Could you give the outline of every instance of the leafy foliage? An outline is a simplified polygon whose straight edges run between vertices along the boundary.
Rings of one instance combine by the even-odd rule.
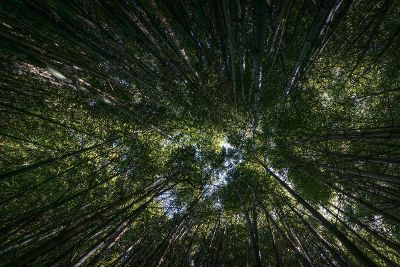
[[[400,266],[400,131],[400,72],[398,56],[400,52],[400,4],[393,0],[367,1],[294,1],[284,0],[158,1],[154,0],[124,1],[85,0],[57,1],[16,0],[1,2],[0,10],[0,266],[296,266]]]

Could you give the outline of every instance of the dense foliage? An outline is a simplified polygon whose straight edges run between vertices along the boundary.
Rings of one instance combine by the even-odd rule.
[[[367,266],[399,266],[400,261],[400,2],[395,0],[297,0],[201,0],[67,0],[7,0],[0,3],[0,265],[9,266]]]

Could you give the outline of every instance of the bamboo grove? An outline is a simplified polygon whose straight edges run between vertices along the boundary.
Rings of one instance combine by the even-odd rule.
[[[251,0],[166,0],[4,0],[0,5],[0,266],[396,266],[400,265],[400,3],[396,0]]]

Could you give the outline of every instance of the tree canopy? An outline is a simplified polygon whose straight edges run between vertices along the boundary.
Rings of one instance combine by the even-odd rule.
[[[400,265],[400,3],[394,0],[250,0],[167,0],[4,0],[0,5],[0,266],[396,266]]]

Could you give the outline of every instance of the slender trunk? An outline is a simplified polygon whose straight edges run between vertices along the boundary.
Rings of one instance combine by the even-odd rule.
[[[26,264],[30,262],[34,259],[46,253],[50,250],[58,246],[62,243],[67,241],[77,236],[80,232],[85,230],[89,226],[103,221],[108,211],[112,211],[124,204],[132,199],[131,196],[122,199],[113,203],[105,209],[97,212],[93,215],[86,219],[80,223],[70,228],[64,230],[59,234],[49,240],[44,241],[43,243],[27,252],[15,262],[21,265]],[[119,213],[127,210],[131,207],[140,202],[151,195],[151,194],[155,194],[153,198],[157,195],[163,191],[154,191],[158,188],[150,191],[140,197],[119,211]],[[115,216],[116,214],[112,215]]]
[[[375,179],[377,180],[400,184],[400,177],[396,176],[389,175],[383,174],[376,174],[363,171],[359,170],[352,170],[339,168],[335,166],[336,167],[331,166],[327,164],[321,164],[321,166],[325,169],[332,171],[337,171],[345,174],[349,174],[362,177]]]
[[[111,138],[101,143],[85,148],[76,151],[70,152],[60,156],[37,162],[27,166],[8,172],[1,174],[0,175],[0,180],[26,173],[48,165],[54,162],[66,159],[66,158],[79,155],[83,153],[97,148],[100,147],[105,144],[114,140],[115,140],[115,138]]]
[[[266,19],[266,14],[269,7],[265,0],[254,0],[254,13],[255,19],[254,26],[254,41],[255,39],[254,48],[253,75],[254,83],[254,89],[253,112],[253,122],[252,129],[253,135],[255,134],[258,126],[259,114],[259,103],[261,94],[262,84],[262,70],[264,50],[265,29]]]
[[[282,256],[280,253],[278,246],[277,246],[274,233],[271,227],[269,215],[267,210],[263,204],[262,206],[263,210],[265,214],[265,217],[267,221],[268,230],[269,230],[273,247],[274,252],[276,261],[276,266],[280,267],[283,266]]]
[[[358,262],[364,266],[377,266],[376,263],[366,256],[363,251],[362,251],[349,239],[333,224],[324,217],[315,209],[291,188],[277,175],[270,169],[262,163],[265,169],[266,173],[270,175],[294,198],[307,210],[311,213],[314,218],[315,218],[340,241],[349,251],[357,260]]]
[[[342,256],[333,245],[328,242],[323,236],[316,231],[314,227],[309,224],[301,215],[297,210],[290,205],[288,205],[292,210],[309,230],[322,244],[332,255],[337,262],[340,263],[340,266],[350,266],[346,260],[346,259],[342,257]]]
[[[245,211],[245,216],[248,232],[250,243],[251,247],[250,247],[253,260],[254,264],[255,267],[262,267],[261,262],[259,248],[256,235],[257,235],[256,231],[258,230],[254,228],[254,224],[255,226],[256,222],[251,222],[250,216],[248,211]]]

